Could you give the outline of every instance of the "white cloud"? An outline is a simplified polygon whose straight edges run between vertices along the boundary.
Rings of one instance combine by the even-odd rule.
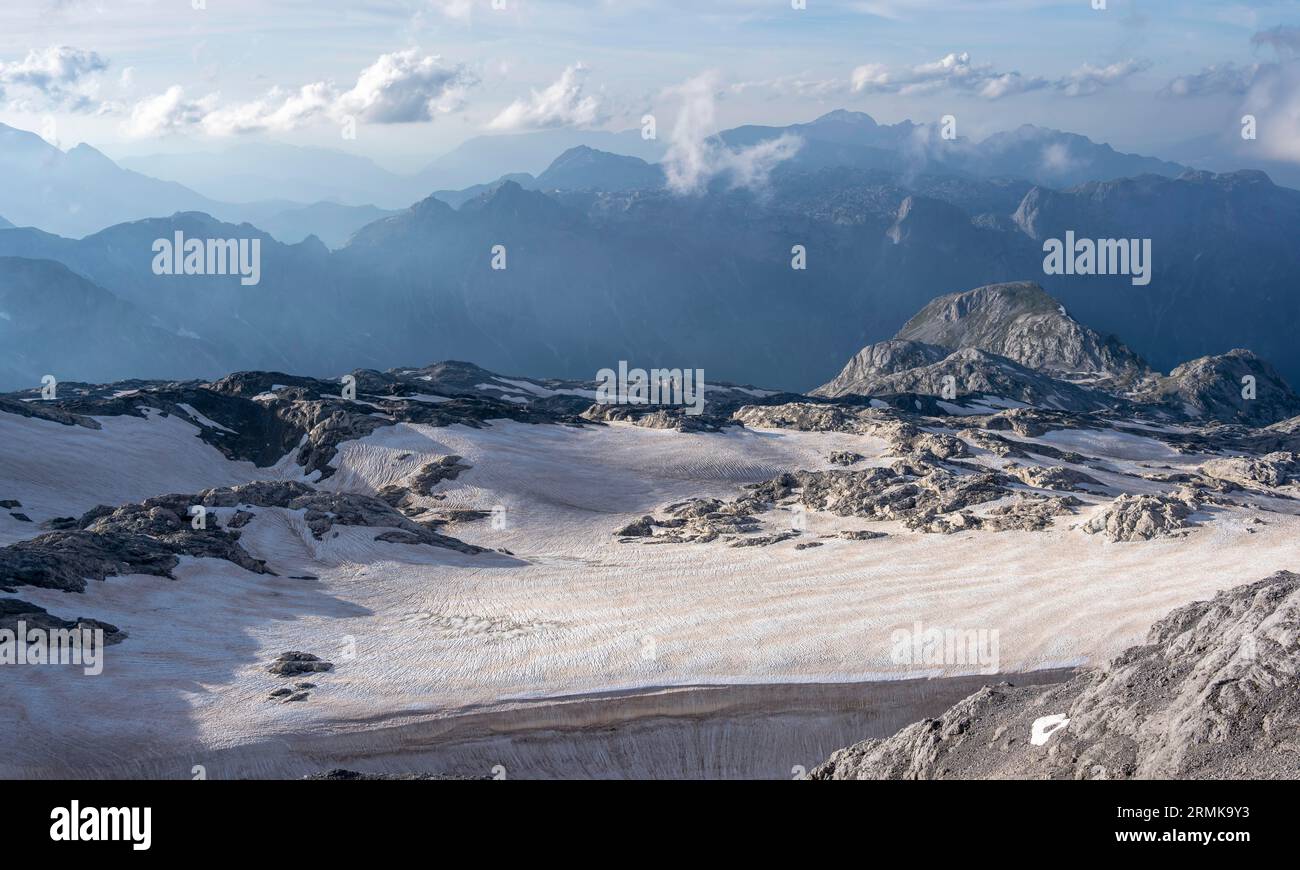
[[[1086,63],[1057,82],[1056,87],[1068,96],[1087,96],[1113,85],[1149,68],[1151,64],[1147,60],[1130,59],[1099,68]]]
[[[670,90],[670,94],[679,98],[682,104],[663,163],[668,187],[678,194],[699,193],[714,177],[725,177],[736,187],[760,188],[766,184],[772,170],[778,165],[794,156],[803,145],[799,137],[789,134],[740,149],[729,148],[714,137],[715,121],[715,96],[718,86],[717,75],[706,73]]]
[[[321,82],[304,86],[296,92],[286,92],[279,88],[273,89],[263,99],[246,103],[214,108],[204,114],[200,122],[205,132],[215,136],[225,136],[270,130],[282,131],[295,129],[317,118],[328,116],[337,102],[337,96],[329,85]]]
[[[0,98],[8,97],[8,91],[15,91],[20,95],[16,101],[20,108],[34,110],[60,108],[72,111],[92,111],[95,107],[96,75],[107,69],[109,63],[95,52],[67,46],[51,46],[42,50],[30,50],[23,60],[6,63],[0,61]]]
[[[129,134],[142,137],[177,132],[202,123],[203,118],[214,108],[215,96],[196,101],[186,100],[182,86],[174,85],[162,93],[139,101],[132,108],[130,117],[123,126]]]
[[[851,75],[852,91],[859,93],[889,93],[906,94],[925,93],[947,88],[971,92],[983,98],[992,100],[1049,86],[1047,81],[1037,77],[1027,77],[1016,71],[1000,72],[987,65],[972,64],[969,52],[953,52],[936,61],[893,70],[882,64],[865,64],[854,69]]]
[[[1243,95],[1248,91],[1260,68],[1260,65],[1238,66],[1230,62],[1220,65],[1211,65],[1197,73],[1180,76],[1174,79],[1158,92],[1159,96],[1176,98],[1204,96],[1214,94],[1228,94]]]
[[[990,65],[973,63],[969,52],[953,52],[935,61],[908,67],[894,68],[878,63],[865,64],[853,69],[850,79],[851,90],[856,93],[922,94],[948,89],[968,92],[986,100],[998,100],[1009,96],[1050,88],[1071,96],[1084,96],[1093,94],[1150,67],[1149,61],[1132,59],[1101,67],[1085,64],[1062,78],[1055,80],[1025,75],[1017,71],[998,71]]]
[[[1041,155],[1040,170],[1049,174],[1063,175],[1080,167],[1082,163],[1071,154],[1069,147],[1066,143],[1051,143],[1043,148]]]
[[[445,67],[437,55],[420,57],[415,49],[382,55],[376,62],[362,72],[355,86],[340,97],[339,106],[344,112],[373,123],[403,123],[433,120],[438,115],[455,111],[463,105],[466,90],[478,81],[464,66]]]
[[[446,17],[459,22],[466,23],[471,20],[474,7],[474,0],[430,0],[430,5],[437,11]]]
[[[600,101],[595,97],[584,93],[584,82],[588,69],[579,63],[567,67],[556,81],[541,91],[533,91],[530,98],[516,100],[499,113],[488,125],[489,129],[505,131],[573,126],[578,127],[593,125],[601,118]]]
[[[463,103],[466,90],[478,81],[464,66],[445,67],[438,56],[420,56],[415,49],[385,54],[361,72],[354,87],[342,92],[331,82],[314,82],[293,91],[273,87],[262,99],[223,106],[215,93],[199,99],[187,99],[181,86],[171,86],[167,91],[136,103],[123,129],[133,136],[159,135],[196,128],[216,137],[254,132],[290,130],[324,118],[337,122],[347,117],[378,124],[430,121],[438,115],[458,110]]]
[[[841,79],[826,79],[810,77],[806,75],[790,75],[769,79],[739,82],[730,85],[728,89],[731,93],[739,95],[752,91],[764,91],[773,96],[796,97],[820,100],[847,95],[850,89],[849,83]]]
[[[1269,158],[1300,164],[1300,61],[1278,64],[1270,64],[1261,67],[1245,98],[1242,111],[1256,116],[1258,120],[1258,139],[1247,144],[1256,146]]]

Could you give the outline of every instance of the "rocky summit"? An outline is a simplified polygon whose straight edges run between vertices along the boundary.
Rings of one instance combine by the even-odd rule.
[[[812,393],[832,398],[851,396],[882,397],[899,394],[986,399],[1081,412],[1110,408],[1129,413],[1157,414],[1168,420],[1214,421],[1264,426],[1300,415],[1300,398],[1274,368],[1249,351],[1239,349],[1185,363],[1162,377],[1114,336],[1103,336],[1072,318],[1061,304],[1035,284],[1025,282],[993,285],[937,298],[909,320],[893,339],[864,347],[837,376]]]

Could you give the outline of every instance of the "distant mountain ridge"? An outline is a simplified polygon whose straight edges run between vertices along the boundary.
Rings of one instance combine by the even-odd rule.
[[[803,392],[825,382],[864,346],[894,336],[927,303],[958,288],[1033,279],[1077,319],[1102,333],[1116,333],[1152,367],[1167,371],[1188,360],[1245,346],[1273,364],[1284,378],[1300,379],[1300,353],[1286,325],[1300,320],[1300,297],[1290,292],[1300,259],[1289,228],[1300,227],[1300,192],[1274,186],[1257,174],[1148,176],[1057,192],[1019,182],[921,175],[911,182],[874,170],[831,168],[775,176],[767,191],[722,188],[683,198],[668,189],[532,191],[511,180],[470,192],[457,210],[436,196],[369,224],[333,253],[316,239],[285,246],[265,235],[261,286],[234,289],[222,277],[177,278],[150,274],[152,241],[182,229],[188,237],[254,237],[261,231],[189,213],[116,226],[78,241],[30,229],[0,229],[0,255],[54,259],[131,303],[173,332],[199,335],[223,350],[219,371],[258,367],[321,373],[435,357],[472,359],[495,370],[544,372],[578,379],[621,359],[703,368],[715,377]],[[1137,290],[1125,276],[1044,276],[1042,240],[1071,231],[1089,238],[1149,235],[1155,242],[1152,285]],[[1101,360],[1122,376],[1126,353],[1082,332],[1061,331],[1049,312],[1023,323],[1077,345],[1055,368],[1091,370]],[[807,250],[807,269],[791,269],[791,247],[797,242]],[[506,248],[508,268],[494,271],[491,251]],[[993,353],[1018,353],[1000,344]]]
[[[60,235],[79,238],[119,223],[187,211],[200,211],[227,220],[272,225],[289,239],[300,240],[310,234],[335,239],[340,245],[353,230],[375,218],[375,210],[336,207],[326,212],[291,201],[268,198],[264,191],[252,202],[240,204],[213,199],[175,182],[161,180],[122,167],[101,152],[83,142],[65,152],[35,134],[0,124],[0,176],[5,177],[4,208],[9,225],[31,226]]]
[[[49,260],[0,257],[0,343],[6,350],[0,357],[0,385],[38,384],[47,373],[59,377],[91,372],[108,381],[140,376],[190,377],[219,364],[219,350],[205,341],[171,332],[154,324],[140,309],[76,274],[62,264]]]
[[[789,164],[805,169],[829,166],[849,166],[912,173],[922,172],[960,174],[983,178],[1020,177],[1041,185],[1063,188],[1090,181],[1147,174],[1175,176],[1187,170],[1185,166],[1155,158],[1119,152],[1106,143],[1097,143],[1085,136],[1028,125],[975,142],[959,136],[949,140],[940,135],[937,126],[903,121],[893,125],[880,125],[868,114],[838,109],[809,122],[781,127],[744,126],[719,133],[716,139],[732,147],[749,147],[787,135],[799,136],[804,145]]]

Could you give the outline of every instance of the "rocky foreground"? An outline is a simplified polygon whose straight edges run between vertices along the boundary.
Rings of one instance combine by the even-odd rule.
[[[837,752],[810,773],[811,779],[967,779],[1000,778],[1106,779],[1264,778],[1295,779],[1300,769],[1300,575],[1281,572],[1258,582],[1225,591],[1211,599],[1178,608],[1153,626],[1145,644],[1127,650],[1104,667],[1085,671],[1062,685],[1020,688],[1008,683],[983,688],[938,717],[919,722],[886,739],[865,741]]]

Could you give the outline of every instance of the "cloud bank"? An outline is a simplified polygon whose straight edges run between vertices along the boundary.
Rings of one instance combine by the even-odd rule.
[[[530,98],[513,101],[489,123],[488,128],[497,131],[533,130],[569,126],[577,127],[590,126],[603,119],[598,98],[584,93],[584,84],[588,71],[580,62],[566,68],[556,81],[541,91],[533,91]]]
[[[98,104],[94,97],[96,87],[95,76],[108,68],[108,62],[95,52],[67,46],[51,46],[42,50],[31,50],[22,60],[6,63],[0,61],[0,98],[15,104],[18,108],[34,111],[53,109],[81,112],[96,110]]]
[[[348,119],[377,124],[413,123],[434,120],[437,116],[456,111],[463,105],[466,92],[478,80],[464,65],[446,67],[437,55],[422,56],[414,49],[381,55],[375,62],[361,72],[354,86],[343,91],[331,82],[314,82],[293,91],[273,87],[262,99],[224,106],[216,93],[192,100],[178,84],[134,104],[124,128],[131,135],[143,138],[196,128],[216,137],[266,131],[286,131],[323,118],[337,123]]]

